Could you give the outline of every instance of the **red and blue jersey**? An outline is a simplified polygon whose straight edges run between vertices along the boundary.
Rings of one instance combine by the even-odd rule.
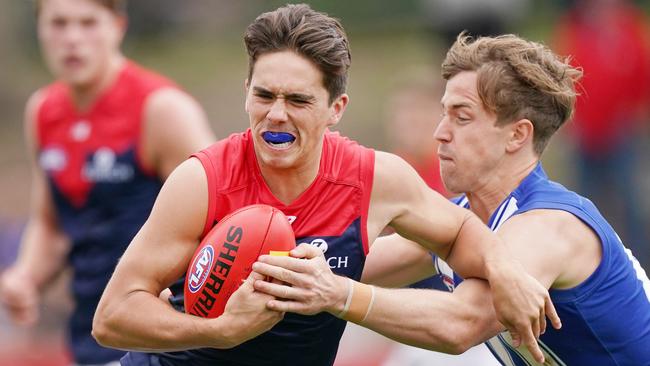
[[[71,316],[69,333],[72,352],[76,362],[88,364],[102,363],[119,359],[124,352],[100,347],[91,336],[92,319],[98,302],[119,258],[148,216],[161,186],[161,180],[141,163],[141,140],[145,102],[150,94],[158,89],[174,85],[170,81],[127,61],[114,82],[96,100],[86,111],[79,111],[74,105],[69,87],[60,81],[42,89],[43,99],[37,112],[36,131],[39,164],[46,175],[60,227],[69,238],[72,245],[68,260],[74,269],[71,287],[76,306]]]
[[[309,243],[323,250],[328,264],[335,273],[359,280],[368,250],[368,239],[366,226],[374,168],[374,151],[364,147],[334,132],[326,132],[318,175],[312,184],[291,204],[285,205],[274,196],[265,182],[256,159],[250,130],[240,134],[235,134],[194,155],[201,161],[208,179],[209,201],[205,233],[217,222],[230,212],[250,204],[266,204],[278,208],[291,220],[297,243]],[[232,349],[201,349],[159,354],[130,353],[121,360],[124,365],[329,365],[333,363],[346,322],[327,313],[308,316],[287,313],[282,321],[269,331]],[[176,299],[181,304],[183,290],[182,285],[171,287]]]

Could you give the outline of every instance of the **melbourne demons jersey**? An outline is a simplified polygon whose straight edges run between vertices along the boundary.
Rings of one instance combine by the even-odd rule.
[[[71,288],[76,305],[70,320],[70,340],[73,355],[77,363],[95,364],[119,359],[124,352],[100,347],[91,336],[92,318],[102,293],[119,258],[148,216],[161,186],[160,179],[142,165],[140,159],[140,143],[145,101],[152,92],[162,87],[171,86],[170,82],[127,61],[114,82],[94,103],[86,112],[77,110],[72,101],[69,88],[63,83],[54,83],[42,90],[43,100],[38,110],[36,124],[39,164],[46,174],[60,226],[72,243],[69,260],[74,270]]]
[[[291,220],[297,243],[308,243],[322,250],[331,269],[336,273],[356,280],[360,279],[368,248],[366,225],[374,168],[374,152],[334,132],[326,132],[318,175],[313,183],[291,204],[285,205],[274,196],[265,182],[256,159],[250,130],[244,133],[233,135],[194,155],[200,160],[207,174],[209,193],[208,215],[204,235],[218,221],[233,210],[252,204],[268,204],[280,210]],[[130,353],[121,360],[124,365],[329,365],[333,363],[346,322],[326,313],[308,316],[287,313],[282,321],[269,331],[230,350],[202,349],[154,355]],[[178,299],[183,291],[182,287],[172,286],[172,291]]]
[[[552,209],[566,211],[576,216],[592,229],[600,238],[602,250],[602,260],[594,273],[578,286],[564,290],[549,289],[551,298],[562,321],[562,328],[557,330],[549,326],[538,342],[546,360],[545,365],[589,366],[650,366],[650,281],[630,251],[624,247],[616,233],[590,201],[554,182],[550,181],[539,164],[502,203],[489,219],[489,227],[496,232],[504,222],[514,215],[537,209]],[[508,333],[504,332],[485,343],[504,366],[538,365],[524,347],[514,348]],[[467,197],[461,197],[457,203],[469,209]]]

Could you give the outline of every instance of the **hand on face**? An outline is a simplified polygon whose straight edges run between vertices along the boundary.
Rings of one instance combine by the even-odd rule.
[[[306,315],[312,315],[324,311],[337,314],[342,310],[347,296],[347,279],[334,274],[329,267],[321,250],[309,244],[301,244],[289,253],[291,257],[261,256],[253,266],[253,270],[261,275],[273,278],[289,285],[261,280],[255,281],[254,286],[256,290],[264,292],[277,298],[268,302],[267,306],[272,310],[293,312]]]
[[[527,273],[521,264],[516,262],[493,264],[489,281],[493,297],[493,301],[499,322],[503,324],[509,331],[513,340],[513,346],[518,347],[523,343],[539,363],[544,363],[544,358],[536,339],[546,331],[546,315],[550,319],[554,328],[558,329],[562,326],[559,317],[552,303],[547,289],[534,278]]]
[[[224,313],[221,317],[229,317],[229,322],[232,326],[234,347],[269,330],[276,324],[283,319],[284,313],[267,308],[267,303],[274,297],[257,291],[253,287],[253,283],[264,278],[261,274],[253,272],[247,279],[232,295],[227,302]]]
[[[0,277],[0,302],[7,311],[12,321],[19,325],[32,326],[38,321],[39,315],[39,295],[38,290],[32,280],[22,271],[16,267],[11,267],[4,272]]]

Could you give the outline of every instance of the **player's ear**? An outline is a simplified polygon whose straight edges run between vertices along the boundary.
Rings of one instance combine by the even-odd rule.
[[[514,122],[510,127],[511,128],[509,138],[506,147],[506,152],[515,152],[527,145],[533,143],[534,127],[532,122],[528,119],[524,118]]]
[[[349,101],[349,96],[344,93],[336,98],[332,103],[330,107],[330,120],[327,126],[334,126],[340,121]]]

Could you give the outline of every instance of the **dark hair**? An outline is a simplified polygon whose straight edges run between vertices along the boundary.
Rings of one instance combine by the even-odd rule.
[[[126,10],[127,0],[90,0],[106,8],[112,12],[118,15],[126,15]],[[44,0],[36,0],[35,4],[35,8],[37,16],[40,14],[41,7]]]
[[[287,50],[291,50],[313,62],[323,74],[323,84],[329,95],[329,104],[346,91],[348,70],[351,63],[351,58],[347,36],[340,22],[326,14],[312,10],[307,4],[289,4],[274,11],[261,14],[246,30],[244,40],[249,58],[249,65],[248,78],[251,78],[256,61],[261,56],[268,53]]]
[[[528,41],[514,35],[504,35],[496,37],[481,37],[473,40],[462,32],[447,54],[442,66],[442,76],[446,81],[463,71],[477,71],[477,86],[479,97],[486,108],[497,115],[497,124],[507,124],[523,118],[529,119],[534,125],[533,143],[535,152],[540,156],[551,137],[573,114],[577,94],[575,85],[582,76],[582,70],[570,66],[568,58],[561,59],[547,47],[539,43]]]

